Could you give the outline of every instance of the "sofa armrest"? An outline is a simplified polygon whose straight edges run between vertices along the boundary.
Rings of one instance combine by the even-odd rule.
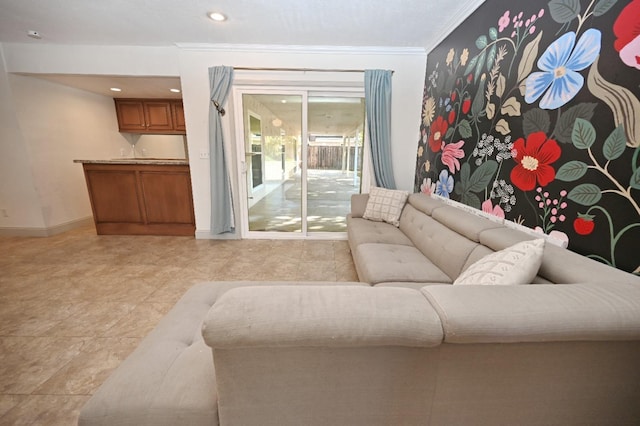
[[[411,289],[350,286],[275,286],[271,287],[248,287],[233,289],[223,295],[209,311],[205,319],[202,332],[206,344],[214,349],[270,347],[335,347],[390,346],[430,347],[440,345],[443,337],[441,324],[437,313],[418,291]]]
[[[602,283],[601,285],[587,284],[562,284],[506,286],[424,286],[421,291],[437,311],[441,319],[444,331],[444,341],[450,343],[499,343],[522,342],[640,340],[640,286]]]
[[[351,197],[351,217],[356,218],[362,218],[366,209],[367,201],[368,203],[369,194],[353,194]]]

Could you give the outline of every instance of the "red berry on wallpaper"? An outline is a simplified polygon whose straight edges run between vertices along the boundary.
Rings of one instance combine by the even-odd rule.
[[[462,112],[466,115],[469,111],[471,104],[471,99],[468,98],[464,100],[462,106]]]
[[[582,235],[588,235],[592,233],[594,229],[595,225],[593,220],[594,216],[586,214],[581,214],[579,213],[577,218],[574,221],[573,225],[575,230],[577,234]]]
[[[454,111],[450,111],[448,118],[448,121],[450,125],[454,123],[455,119],[455,113]]]

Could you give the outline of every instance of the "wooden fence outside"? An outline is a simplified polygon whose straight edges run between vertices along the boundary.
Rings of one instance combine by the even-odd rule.
[[[309,146],[308,151],[307,164],[309,169],[338,170],[342,170],[343,160],[343,152],[344,148],[340,146]],[[348,170],[353,171],[354,167],[355,153],[356,147],[349,147],[350,152],[348,159],[349,159]],[[362,147],[357,147],[358,151],[358,167],[360,170],[362,162],[361,159],[362,151]]]

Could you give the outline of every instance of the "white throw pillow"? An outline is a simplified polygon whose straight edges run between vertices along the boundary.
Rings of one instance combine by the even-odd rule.
[[[516,285],[529,284],[537,274],[542,261],[545,239],[535,239],[521,242],[505,249],[486,256],[474,263],[454,281],[453,285]]]
[[[372,187],[370,191],[368,200],[363,218],[375,221],[383,221],[399,227],[399,218],[408,196],[408,192],[399,190],[394,190],[376,187]]]

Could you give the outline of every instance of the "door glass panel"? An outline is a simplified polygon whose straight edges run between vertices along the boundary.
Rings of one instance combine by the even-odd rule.
[[[364,99],[360,97],[342,97],[338,95],[308,96],[308,129],[307,172],[307,232],[346,232],[346,216],[349,212],[351,195],[360,192],[362,164],[362,151],[364,136],[364,122],[365,112]]]
[[[249,231],[269,231],[302,232],[302,186],[300,165],[302,133],[302,95],[249,94],[242,94],[245,139],[244,143],[245,161]]]

